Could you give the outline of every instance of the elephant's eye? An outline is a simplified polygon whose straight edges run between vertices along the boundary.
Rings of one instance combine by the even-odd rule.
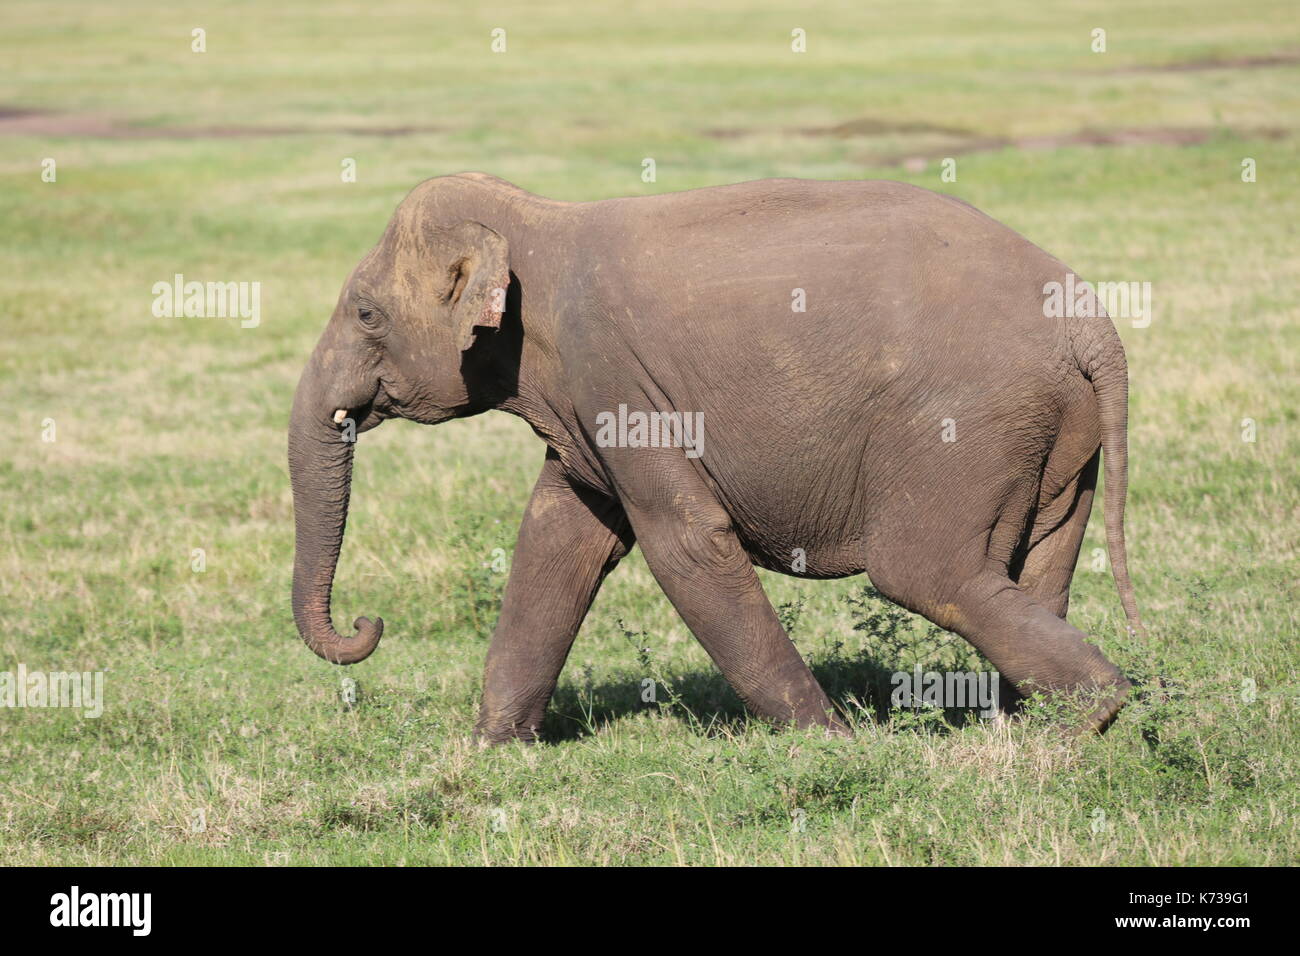
[[[386,334],[389,326],[389,319],[383,309],[367,298],[362,298],[356,304],[356,315],[362,330],[369,335],[378,338]]]

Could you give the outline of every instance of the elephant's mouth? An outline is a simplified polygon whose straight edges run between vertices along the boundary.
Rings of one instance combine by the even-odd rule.
[[[332,412],[332,421],[339,428],[345,427],[347,421],[351,420],[355,426],[355,432],[359,434],[375,427],[386,420],[400,414],[400,410],[384,388],[381,382],[374,397],[362,405],[352,408],[338,408]]]
[[[329,412],[334,428],[343,429],[349,420],[354,424],[354,434],[370,430],[388,419],[399,418],[422,424],[437,424],[454,417],[453,411],[439,408],[431,409],[423,404],[403,402],[387,387],[385,382],[381,380],[373,397],[363,404],[350,408],[337,408]]]

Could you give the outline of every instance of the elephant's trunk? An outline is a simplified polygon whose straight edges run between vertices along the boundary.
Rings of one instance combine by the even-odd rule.
[[[300,634],[309,647],[323,659],[340,664],[352,664],[367,658],[376,648],[383,631],[383,619],[358,618],[353,624],[357,634],[347,639],[334,630],[331,617],[331,591],[347,518],[352,469],[354,441],[343,440],[351,435],[331,420],[335,409],[325,407],[327,390],[319,387],[320,376],[317,369],[309,365],[295,393],[289,436],[289,464],[295,512],[295,555],[292,600],[293,614]]]

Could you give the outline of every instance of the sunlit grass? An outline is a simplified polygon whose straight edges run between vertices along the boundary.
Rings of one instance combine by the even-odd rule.
[[[1009,3],[872,10],[845,2],[808,18],[779,7],[759,11],[518,5],[485,17],[412,4],[236,9],[6,6],[0,105],[96,112],[154,126],[291,125],[326,131],[258,138],[124,139],[1,137],[0,394],[10,422],[0,479],[0,669],[107,669],[106,714],[93,721],[65,711],[0,711],[0,863],[1295,863],[1297,696],[1297,397],[1300,146],[1251,131],[1296,127],[1300,67],[1119,74],[1119,67],[1294,49],[1298,40],[1281,4],[1109,6],[1066,15]],[[1150,631],[1145,645],[1126,640],[1111,577],[1090,568],[1103,537],[1095,514],[1074,586],[1071,616],[1131,672],[1168,674],[1177,694],[1128,710],[1105,738],[1068,744],[1038,721],[1010,729],[895,713],[886,723],[859,711],[857,738],[833,742],[750,723],[635,553],[605,585],[577,642],[548,723],[550,745],[479,752],[469,743],[485,649],[504,580],[487,566],[494,547],[509,550],[544,448],[523,422],[494,415],[431,429],[395,422],[363,437],[335,603],[337,622],[382,613],[389,629],[377,655],[347,672],[362,684],[360,707],[341,708],[338,671],[301,648],[288,607],[293,528],[284,435],[293,384],[347,274],[409,187],[427,176],[473,167],[565,200],[655,192],[775,175],[899,178],[963,196],[1094,279],[1152,281],[1157,318],[1144,330],[1120,323],[1133,375],[1129,552]],[[793,636],[827,685],[871,704],[866,675],[896,666],[920,638],[854,630],[860,581],[803,582],[763,573],[773,604],[795,606]],[[941,184],[927,133],[842,138],[802,133],[864,117],[937,124],[1008,137],[1115,127],[1190,126],[1218,131],[1203,145],[960,152],[958,182]],[[262,323],[152,317],[150,287],[174,275],[262,282]],[[662,710],[640,704],[639,640],[683,700]],[[375,138],[339,129],[407,125],[440,127],[437,133]],[[929,157],[921,172],[878,163],[901,149]],[[509,53],[487,53],[491,27],[508,28]],[[1087,51],[1092,26],[1109,29],[1110,53]],[[192,27],[208,28],[209,53],[188,53]],[[809,54],[789,53],[791,28],[808,29]],[[44,156],[58,159],[58,182],[40,182]],[[357,159],[358,183],[339,181],[344,157]],[[642,158],[657,158],[658,182],[641,182]],[[1258,160],[1258,182],[1239,179],[1245,156]],[[1257,422],[1256,442],[1242,441],[1242,419]]]

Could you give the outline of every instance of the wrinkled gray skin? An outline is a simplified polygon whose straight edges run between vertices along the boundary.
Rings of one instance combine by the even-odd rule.
[[[1104,730],[1131,689],[1127,679],[1065,619],[1070,583],[1091,506],[1101,449],[1105,449],[1106,527],[1113,569],[1129,621],[1138,622],[1126,568],[1122,521],[1126,484],[1127,371],[1121,342],[1109,319],[1045,319],[1043,285],[1066,280],[1066,266],[962,201],[899,183],[771,180],[657,196],[571,204],[544,199],[480,173],[424,181],[398,207],[381,240],[350,276],[296,391],[288,441],[297,533],[292,606],[300,633],[317,655],[342,664],[365,659],[379,642],[383,620],[357,619],[355,635],[342,637],[331,624],[330,594],[347,512],[354,444],[344,439],[350,418],[360,433],[395,415],[429,425],[497,408],[524,418],[549,447],[518,536],[502,610],[489,650],[478,734],[488,740],[535,739],[572,641],[604,577],[637,541],[665,594],[752,711],[767,718],[842,731],[845,727],[779,623],[752,566],[821,579],[865,572],[886,597],[971,641],[1019,692],[1090,692],[1097,703],[1079,729]],[[597,447],[598,413],[632,410],[704,413],[703,455],[690,458],[681,447]],[[804,289],[807,312],[792,311],[794,289]]]

